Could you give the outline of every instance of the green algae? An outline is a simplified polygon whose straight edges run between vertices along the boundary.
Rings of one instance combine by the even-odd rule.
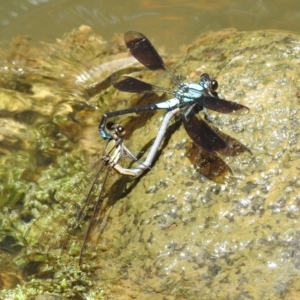
[[[49,209],[57,193],[70,190],[72,184],[85,173],[93,156],[104,150],[105,144],[101,140],[97,131],[97,124],[101,114],[98,110],[99,98],[87,99],[84,91],[90,77],[84,82],[78,82],[77,77],[88,69],[91,59],[96,66],[103,63],[103,53],[107,54],[104,62],[108,63],[109,54],[114,59],[124,57],[124,53],[113,46],[116,42],[110,44],[104,41],[87,27],[82,27],[55,44],[44,45],[41,49],[34,49],[27,38],[17,38],[9,52],[2,52],[2,62],[0,90],[1,102],[0,108],[1,128],[0,158],[1,190],[0,196],[1,222],[0,247],[5,251],[1,256],[1,287],[7,289],[22,283],[22,287],[2,293],[6,299],[26,299],[30,297],[49,293],[64,298],[80,298],[89,291],[92,282],[80,270],[78,264],[78,252],[80,248],[75,244],[69,249],[68,260],[59,260],[59,253],[47,253],[43,247],[38,248],[34,247],[38,240],[25,239],[24,235],[31,225],[30,221],[41,216],[45,210],[49,215]],[[111,70],[107,67],[92,73],[94,81],[104,79]],[[102,294],[101,289],[90,294]],[[6,251],[10,254],[7,258]]]
[[[88,167],[88,159],[104,148],[104,143],[96,136],[98,123],[102,112],[158,101],[167,95],[155,96],[128,95],[109,88],[87,100],[84,90],[94,80],[106,80],[109,72],[95,79],[91,75],[86,82],[77,83],[76,76],[95,64],[100,64],[105,59],[94,54],[111,50],[108,57],[119,59],[124,49],[120,47],[110,48],[100,37],[83,28],[55,44],[45,46],[49,55],[43,60],[42,49],[27,50],[29,58],[24,58],[22,42],[18,44],[18,57],[28,71],[12,78],[12,72],[6,72],[1,86],[3,95],[11,94],[17,102],[7,101],[5,121],[9,122],[3,140],[10,142],[2,147],[3,177],[3,204],[15,204],[12,209],[3,209],[1,215],[3,232],[0,236],[13,236],[11,243],[23,246],[23,252],[17,246],[11,255],[1,256],[1,264],[10,280],[21,285],[2,293],[8,299],[27,299],[31,296],[50,294],[63,299],[113,298],[118,299],[232,299],[236,298],[269,299],[297,299],[299,295],[297,284],[299,277],[299,132],[299,100],[296,96],[298,90],[300,37],[284,32],[269,31],[247,32],[225,31],[203,35],[185,49],[186,53],[175,67],[185,76],[196,69],[217,76],[220,97],[247,105],[251,110],[248,116],[221,115],[210,111],[209,116],[214,125],[248,147],[252,152],[224,159],[233,171],[224,184],[209,181],[195,171],[187,155],[192,145],[182,127],[168,135],[157,162],[146,175],[134,181],[112,178],[107,196],[109,217],[98,243],[88,249],[82,271],[77,264],[81,238],[74,239],[72,246],[58,258],[59,253],[34,249],[21,239],[28,226],[28,218],[37,217],[51,204],[51,192],[72,186],[75,173],[79,179]],[[164,113],[152,113],[118,119],[125,125],[130,138],[125,143],[133,153],[143,156],[155,136]],[[31,85],[30,92],[15,90],[17,85],[9,82],[21,76],[23,81]],[[146,74],[147,80],[157,83],[153,75]],[[20,219],[16,205],[22,206]]]

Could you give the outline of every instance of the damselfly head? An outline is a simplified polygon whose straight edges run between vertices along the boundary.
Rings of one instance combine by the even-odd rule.
[[[124,137],[126,132],[124,127],[122,125],[114,123],[115,122],[110,121],[108,122],[107,122],[106,126],[108,130],[113,131],[114,134],[117,138]]]
[[[218,88],[218,83],[214,78],[212,81],[211,79],[210,85],[210,89],[213,89],[211,90],[216,91]]]
[[[210,81],[210,77],[209,74],[205,73],[203,73],[202,75],[201,73],[200,80],[204,82]]]
[[[209,90],[214,91],[216,91],[218,88],[218,84],[217,80],[213,79],[208,75],[210,74],[204,73],[201,76],[201,77],[200,81],[205,83],[208,86]]]
[[[115,123],[111,121],[107,122],[106,126],[108,130],[113,130],[115,125]]]

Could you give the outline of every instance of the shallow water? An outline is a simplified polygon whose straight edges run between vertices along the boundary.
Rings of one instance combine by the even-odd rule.
[[[102,0],[87,0],[83,1],[73,0],[13,0],[11,1],[3,1],[0,5],[0,18],[1,22],[0,33],[1,40],[9,40],[17,35],[28,35],[37,43],[41,41],[52,41],[75,28],[83,24],[89,25],[106,39],[110,39],[114,33],[135,30],[139,31],[154,39],[156,44],[166,48],[174,54],[180,45],[189,43],[200,34],[209,30],[218,30],[231,27],[241,30],[274,29],[288,30],[294,32],[299,32],[300,8],[299,0],[277,1],[247,0],[243,1],[235,0],[209,1],[205,0],[195,1],[178,1],[170,0],[164,1],[154,0],[146,1],[137,0],[121,2],[117,0],[106,1]]]
[[[182,128],[172,136],[151,172],[137,181],[131,193],[117,199],[106,231],[95,253],[98,260],[96,275],[100,286],[108,279],[116,279],[117,284],[105,287],[108,294],[111,289],[114,296],[125,291],[134,297],[140,293],[193,294],[190,284],[197,290],[200,283],[209,300],[212,284],[221,296],[225,289],[231,290],[231,295],[241,298],[248,293],[280,296],[293,293],[293,282],[299,277],[298,246],[299,219],[298,172],[298,134],[289,129],[298,128],[298,103],[295,97],[298,84],[298,38],[261,33],[241,33],[244,39],[228,38],[229,50],[222,50],[223,44],[213,41],[214,35],[205,37],[207,49],[190,56],[204,59],[195,60],[188,58],[178,64],[183,75],[199,67],[218,75],[222,96],[249,106],[252,114],[237,120],[232,116],[212,116],[213,122],[251,148],[254,157],[226,159],[234,173],[233,179],[221,187],[197,175],[184,154],[189,146],[187,135]],[[74,54],[63,62],[58,59],[68,53],[68,47],[62,43],[47,53],[52,60],[43,61],[38,69],[50,78],[64,73],[66,77],[40,83],[38,77],[28,76],[13,102],[10,101],[11,90],[2,88],[2,106],[7,102],[11,115],[6,116],[11,121],[7,127],[3,122],[2,129],[14,131],[11,139],[0,148],[7,157],[3,162],[7,165],[2,177],[14,172],[9,179],[10,189],[18,187],[17,192],[13,191],[11,203],[28,202],[27,210],[35,211],[50,202],[49,191],[67,185],[73,164],[77,173],[87,170],[82,154],[88,151],[90,156],[103,147],[103,142],[97,134],[97,126],[102,110],[95,111],[93,106],[82,106],[83,100],[74,89],[76,76],[71,72],[79,69],[78,62],[90,68],[94,66],[84,53],[89,47],[74,53],[85,60],[76,60]],[[9,39],[20,33],[30,35],[37,42],[43,40],[52,41],[82,24],[87,24],[109,40],[113,33],[134,29],[145,33],[157,47],[166,47],[167,51],[173,53],[177,51],[177,47],[192,40],[202,32],[234,26],[239,29],[276,28],[296,31],[298,4],[294,1],[286,2],[283,8],[279,2],[208,3],[178,2],[130,2],[121,8],[112,0],[107,7],[99,1],[84,1],[84,8],[73,1],[33,1],[9,3],[10,8],[3,9],[2,38]],[[36,274],[30,264],[19,273],[10,256],[1,255],[2,267],[5,263],[7,288],[12,287],[24,277],[28,280],[28,274]],[[156,134],[160,119],[155,115],[152,121],[134,127],[132,140],[144,144],[150,141],[150,133]],[[113,97],[104,91],[97,103],[104,111],[111,102],[123,108],[132,105],[127,95],[109,90]],[[69,283],[76,285],[79,277],[87,288],[89,278],[79,275],[76,252],[70,264],[53,265],[70,276],[76,276]],[[13,228],[22,231],[28,215],[19,220],[15,210],[6,211],[3,235]],[[20,251],[14,239],[3,238],[0,249],[13,254]],[[33,79],[34,97],[23,85]],[[30,57],[34,57],[28,50],[24,69],[31,66]],[[268,285],[260,284],[251,292],[257,281],[269,280]],[[34,253],[28,259],[36,263],[38,254]],[[141,152],[137,142],[129,148]],[[25,48],[21,47],[16,57],[20,57]],[[9,147],[18,154],[9,156]],[[65,278],[59,270],[56,278]],[[95,47],[92,53],[98,53],[100,46]],[[203,46],[201,38],[195,47]],[[93,142],[86,138],[92,132]],[[247,281],[247,287],[237,286]],[[77,290],[72,284],[69,290]],[[131,289],[126,288],[126,279]],[[26,192],[25,201],[21,196]],[[274,49],[276,53],[269,57]],[[25,139],[27,143],[19,144]],[[114,184],[115,190],[120,187]]]

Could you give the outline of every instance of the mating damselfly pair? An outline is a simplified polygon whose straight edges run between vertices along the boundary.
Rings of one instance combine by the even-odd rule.
[[[199,83],[184,82],[167,67],[161,57],[151,43],[143,34],[133,31],[128,31],[124,36],[126,46],[134,57],[149,70],[163,72],[170,78],[176,89],[169,89],[158,87],[129,76],[123,76],[113,81],[113,86],[120,91],[136,93],[165,92],[174,97],[162,102],[140,107],[134,107],[118,111],[114,111],[104,114],[99,125],[99,132],[103,138],[109,140],[107,147],[101,159],[94,164],[89,170],[68,193],[56,200],[58,204],[55,211],[41,215],[32,225],[26,234],[27,239],[36,241],[36,244],[43,244],[49,248],[64,249],[67,245],[70,234],[80,228],[88,216],[90,220],[84,236],[79,258],[81,264],[86,245],[91,239],[91,233],[101,221],[103,209],[104,188],[110,170],[113,169],[120,174],[133,177],[138,176],[151,167],[167,130],[170,120],[175,116],[179,116],[188,134],[201,153],[206,153],[210,160],[210,164],[216,164],[211,172],[222,172],[230,170],[223,160],[216,153],[226,156],[234,155],[236,151],[235,147],[221,134],[213,128],[203,119],[196,116],[200,111],[204,111],[204,116],[206,116],[205,110],[207,109],[226,114],[234,113],[239,114],[246,114],[249,110],[246,106],[230,101],[219,98],[217,93],[218,83],[207,74],[202,74]],[[131,169],[125,169],[119,163],[120,158],[126,156],[132,160],[137,161],[135,157],[123,143],[124,128],[120,125],[106,120],[121,115],[162,109],[167,111],[155,140],[144,162],[138,162],[138,167]],[[93,211],[89,216],[89,210]]]

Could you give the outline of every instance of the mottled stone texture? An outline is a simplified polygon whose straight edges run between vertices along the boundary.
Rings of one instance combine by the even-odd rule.
[[[155,164],[147,174],[133,181],[119,179],[109,185],[106,225],[96,245],[87,248],[84,266],[92,279],[90,283],[96,290],[81,289],[80,293],[87,297],[102,286],[104,298],[113,299],[298,299],[300,295],[298,280],[300,276],[299,183],[300,150],[299,145],[299,114],[300,37],[286,32],[271,31],[241,32],[229,30],[201,35],[194,43],[184,48],[179,61],[174,65],[176,72],[195,80],[194,71],[205,72],[216,77],[219,83],[219,97],[249,106],[250,114],[241,116],[221,114],[207,111],[208,119],[220,130],[244,144],[250,150],[235,157],[223,158],[232,171],[223,184],[213,182],[198,174],[187,157],[193,146],[182,126],[170,125],[170,131]],[[129,119],[120,119],[131,135],[125,144],[136,154],[143,157],[156,133],[165,112],[158,112],[139,115]],[[103,112],[165,99],[168,95],[156,96],[129,95],[109,88],[102,91],[90,101],[101,107],[90,118],[95,129]],[[149,75],[147,71],[148,76],[142,78],[158,85],[167,85],[166,78]],[[67,80],[64,92],[72,93],[72,80]],[[83,96],[78,90],[74,92],[77,101],[83,101]],[[61,295],[62,286],[57,290],[50,289],[52,294]],[[87,284],[80,272],[71,278],[82,278],[86,288]],[[52,262],[55,270],[63,267]],[[77,257],[69,259],[76,265]],[[58,278],[64,274],[56,270]],[[73,289],[75,281],[67,287]],[[83,118],[85,114],[80,114],[80,122]]]
[[[196,69],[215,75],[220,84],[219,96],[248,106],[251,111],[245,116],[224,115],[209,112],[210,119],[218,128],[246,145],[253,154],[245,153],[236,157],[224,158],[234,173],[224,184],[217,184],[202,177],[192,168],[186,154],[191,144],[183,127],[173,133],[155,165],[147,175],[141,178],[132,191],[124,198],[116,203],[101,243],[108,249],[99,256],[98,278],[103,279],[122,277],[121,283],[134,289],[137,296],[142,293],[147,300],[147,294],[157,293],[165,295],[167,299],[273,299],[282,298],[295,299],[300,296],[298,290],[300,254],[299,207],[300,196],[299,189],[299,100],[298,96],[300,40],[298,36],[283,32],[268,31],[248,32],[225,31],[203,35],[186,48],[187,53],[177,65],[181,73],[185,75]],[[159,125],[157,113],[144,127],[136,130],[132,139],[155,136],[155,126]]]

